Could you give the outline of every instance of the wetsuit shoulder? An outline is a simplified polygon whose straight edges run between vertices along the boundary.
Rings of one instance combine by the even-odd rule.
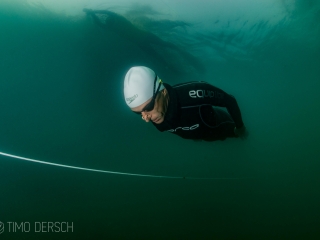
[[[207,105],[209,104],[213,106],[225,107],[228,111],[233,119],[234,119],[235,123],[238,128],[243,126],[243,123],[241,115],[240,109],[235,98],[231,95],[220,89],[206,82],[200,81],[195,81],[193,82],[189,82],[180,84],[173,86],[177,93],[180,102],[182,107],[185,107],[201,105]]]
[[[211,104],[206,99],[208,91],[204,91],[208,88],[206,87],[211,85],[203,81],[191,81],[193,82],[189,82],[178,84],[171,87],[177,92],[177,94],[182,107],[191,106],[193,106],[205,104]]]

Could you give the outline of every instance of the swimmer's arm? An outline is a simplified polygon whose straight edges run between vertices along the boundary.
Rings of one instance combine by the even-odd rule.
[[[216,87],[206,83],[207,84],[203,84],[203,88],[212,93],[213,91],[213,97],[211,94],[210,97],[204,99],[208,99],[209,103],[214,106],[225,107],[228,111],[235,123],[237,129],[238,128],[239,129],[244,126],[240,109],[238,104],[235,98],[231,95]]]

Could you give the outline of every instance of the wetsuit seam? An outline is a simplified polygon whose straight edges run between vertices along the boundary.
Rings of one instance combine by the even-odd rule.
[[[172,86],[172,88],[176,88],[188,85],[198,83],[204,83],[209,84],[203,81],[193,81],[195,82],[191,82],[183,84],[176,86]]]

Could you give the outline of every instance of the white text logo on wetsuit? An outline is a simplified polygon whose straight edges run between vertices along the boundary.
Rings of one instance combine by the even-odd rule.
[[[189,96],[193,98],[198,98],[196,97],[200,98],[209,97],[211,98],[214,97],[219,98],[223,98],[223,93],[216,92],[216,95],[214,91],[204,90],[192,90],[190,91],[189,92]]]
[[[196,124],[190,127],[179,127],[175,129],[167,130],[170,132],[175,132],[180,129],[183,130],[193,130],[199,127],[199,124]]]

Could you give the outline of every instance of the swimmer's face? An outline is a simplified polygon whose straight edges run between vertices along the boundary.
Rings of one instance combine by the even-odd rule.
[[[143,111],[143,109],[152,101],[152,97],[146,102],[139,106],[131,109],[132,111],[137,113],[141,113],[142,118],[145,122],[149,122],[151,121],[157,124],[159,124],[163,122],[167,109],[169,98],[168,93],[166,89],[164,89],[158,93],[156,98],[155,101],[154,107],[152,110],[148,111]]]

